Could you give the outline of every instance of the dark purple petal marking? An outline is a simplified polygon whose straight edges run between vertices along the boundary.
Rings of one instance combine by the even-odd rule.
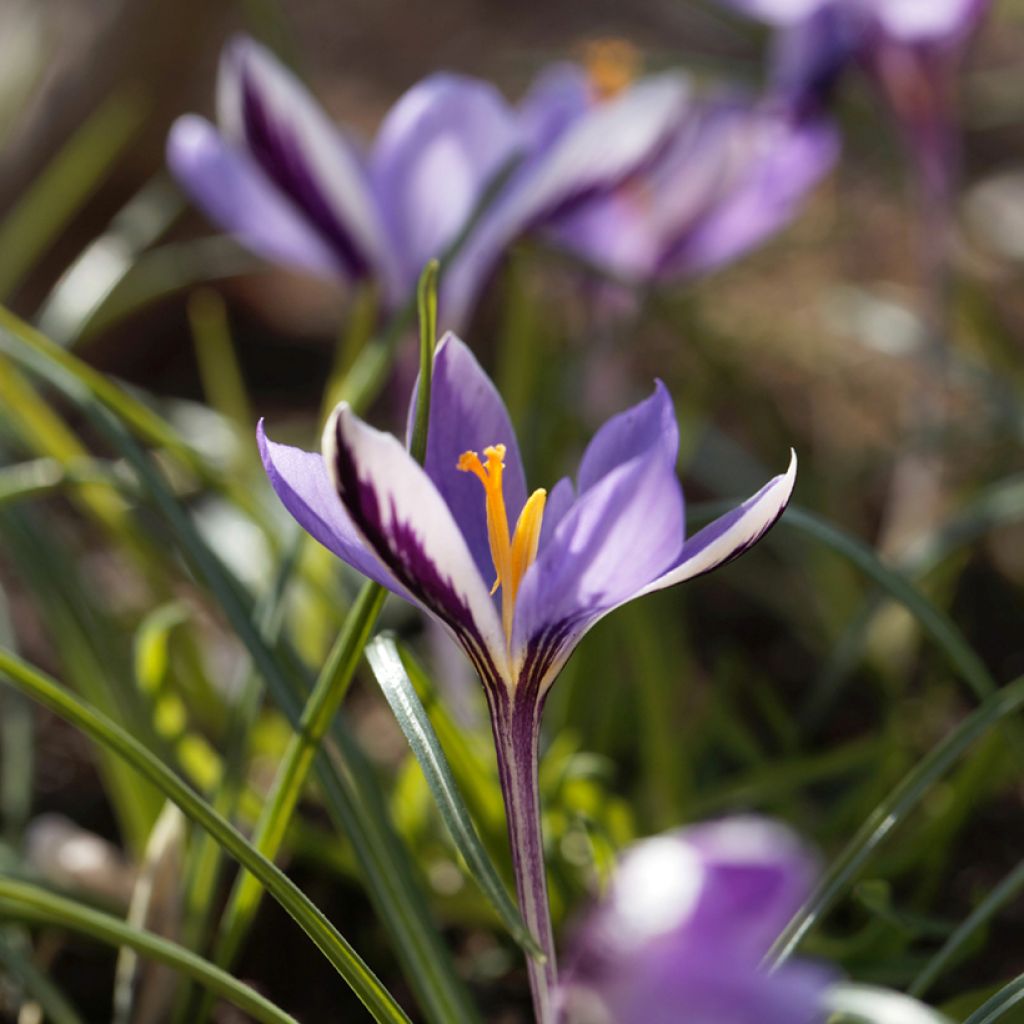
[[[434,508],[416,509],[417,493],[408,493],[409,506],[401,505],[397,496],[406,480],[390,480],[390,496],[378,482],[361,471],[360,459],[347,430],[361,430],[378,441],[380,450],[403,462],[397,463],[416,485],[432,486],[426,476],[394,438],[361,425],[343,405],[325,430],[325,454],[336,489],[353,523],[367,545],[415,599],[440,620],[459,641],[484,681],[504,679],[504,645],[500,638],[500,625],[486,587],[473,564],[453,519],[443,526],[449,543],[455,545],[448,553],[453,563],[445,566],[438,565],[437,554],[427,550],[423,520],[438,511]],[[461,564],[460,586],[456,586],[454,567]],[[420,491],[418,500],[425,504],[429,497]],[[476,607],[470,594],[477,591]],[[442,501],[441,496],[434,493],[435,500]]]
[[[408,591],[398,582],[372,551],[363,544],[336,492],[321,455],[275,443],[267,438],[262,419],[257,426],[257,440],[264,466],[271,484],[283,504],[300,525],[321,544],[359,572],[409,600]]]
[[[243,65],[241,76],[242,117],[247,147],[265,174],[296,206],[328,242],[338,257],[343,269],[354,278],[367,277],[371,271],[370,263],[339,219],[322,191],[295,131],[285,121],[273,117],[266,106],[250,67]]]
[[[779,519],[787,506],[796,482],[797,461],[794,451],[787,472],[774,478],[744,503],[702,529],[684,543],[680,557],[674,566],[643,589],[642,593],[649,593],[704,574],[733,560],[758,542]]]

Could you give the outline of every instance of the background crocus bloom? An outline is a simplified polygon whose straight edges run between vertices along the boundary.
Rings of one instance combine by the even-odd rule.
[[[368,426],[342,402],[325,427],[323,456],[272,443],[259,425],[259,443],[267,473],[278,496],[301,525],[342,560],[435,616],[461,646],[480,675],[488,700],[507,815],[519,898],[525,921],[548,955],[544,965],[529,961],[536,1013],[541,1024],[550,1023],[556,973],[541,842],[537,770],[541,712],[553,681],[583,635],[608,612],[634,598],[708,572],[745,551],[771,527],[787,505],[795,480],[796,462],[746,502],[686,539],[683,494],[676,473],[678,432],[671,400],[660,382],[651,397],[605,423],[587,447],[575,482],[565,477],[549,491],[528,492],[515,434],[500,396],[464,343],[450,334],[441,341],[435,357],[426,458],[421,468],[397,438]]]
[[[798,117],[786,106],[736,97],[694,98],[665,146],[621,188],[591,197],[551,221],[547,231],[557,243],[625,279],[643,281],[693,275],[720,267],[768,238],[792,219],[809,192],[832,167],[838,152],[838,136],[832,124],[822,116]],[[566,66],[554,70],[539,81],[524,103],[530,119],[538,125],[582,116],[587,102],[586,75],[582,68]]]
[[[728,4],[780,28],[773,70],[776,85],[798,109],[816,111],[826,102],[838,76],[852,60],[862,65],[872,77],[904,129],[929,188],[937,194],[947,191],[955,157],[952,118],[952,75],[963,47],[991,4],[988,0],[725,0]]]
[[[168,161],[177,178],[211,218],[263,257],[327,277],[377,280],[385,306],[393,310],[411,296],[421,269],[430,259],[442,257],[465,227],[498,173],[518,159],[524,163],[506,182],[500,230],[488,232],[486,246],[475,248],[472,264],[452,286],[458,294],[449,300],[442,284],[442,320],[451,324],[468,315],[479,289],[506,245],[524,230],[581,194],[614,186],[660,146],[684,103],[685,89],[677,76],[665,75],[641,83],[579,121],[539,158],[529,159],[530,141],[516,112],[490,83],[461,75],[436,73],[413,86],[388,113],[368,154],[328,118],[300,82],[264,48],[245,38],[227,46],[220,65],[217,100],[218,127],[193,114],[177,120],[168,141]]]
[[[790,832],[770,821],[749,817],[729,819],[684,829],[638,843],[625,854],[604,898],[585,920],[566,957],[567,968],[560,992],[565,1024],[814,1024],[827,1018],[821,999],[834,977],[826,968],[793,960],[771,974],[760,965],[771,944],[808,893],[815,874],[815,861]]]

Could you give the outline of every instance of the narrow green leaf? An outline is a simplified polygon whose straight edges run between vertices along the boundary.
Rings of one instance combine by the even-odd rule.
[[[790,957],[805,936],[841,896],[864,863],[888,835],[905,819],[935,782],[955,763],[974,742],[1003,720],[1024,706],[1024,676],[988,698],[925,756],[875,808],[847,846],[830,866],[809,898],[783,931],[769,955],[770,960],[780,964]]]
[[[402,1009],[346,940],[299,888],[271,862],[262,856],[235,828],[136,739],[105,716],[64,690],[51,679],[8,651],[0,648],[0,672],[12,685],[84,732],[103,747],[128,763],[160,790],[194,822],[204,828],[238,861],[261,881],[268,891],[311,938],[376,1019],[381,1022],[409,1021]]]
[[[924,631],[945,654],[949,662],[978,698],[985,699],[999,688],[986,667],[949,616],[927,599],[902,575],[886,566],[868,546],[815,514],[799,507],[790,506],[779,522],[808,534],[848,560],[912,613]]]
[[[253,844],[267,859],[273,859],[280,849],[322,741],[347,692],[364,647],[386,597],[386,591],[380,585],[367,582],[361,591],[307,701],[297,729],[290,739],[253,836]],[[232,962],[254,918],[262,897],[262,888],[256,878],[243,871],[236,881],[223,916],[220,934],[214,952],[215,962],[226,967]]]
[[[1021,974],[1003,987],[965,1020],[963,1024],[993,1024],[1024,1000],[1024,974]]]
[[[544,959],[539,945],[530,933],[481,841],[455,781],[443,750],[409,677],[394,641],[386,635],[379,635],[366,647],[366,657],[383,692],[422,770],[447,830],[478,885],[516,942],[538,959]]]
[[[410,441],[410,453],[415,460],[422,464],[426,456],[427,436],[431,402],[431,386],[437,325],[437,288],[439,265],[438,260],[431,260],[426,265],[418,282],[417,299],[419,322],[419,362],[420,372],[413,432]]]
[[[928,962],[908,988],[909,994],[920,997],[932,986],[942,973],[954,960],[959,952],[969,940],[1024,889],[1024,860],[1005,876],[949,936],[943,945]]]
[[[135,89],[122,89],[111,95],[87,119],[34,182],[0,226],[0,250],[4,255],[0,268],[0,302],[11,295],[47,248],[103,178],[142,124],[150,104]]]
[[[117,918],[30,884],[0,878],[0,916],[72,930],[116,947],[128,947],[149,958],[167,965],[193,978],[263,1024],[299,1024],[296,1020],[257,992],[184,947],[125,923]],[[67,1015],[62,1018],[53,1015],[53,1024],[82,1024],[77,1016]]]
[[[9,933],[14,929],[5,929],[5,934],[0,934],[0,968],[22,987],[29,996],[37,1002],[42,1009],[49,1024],[85,1024],[79,1013],[52,981],[35,963],[9,940]],[[4,916],[4,904],[0,897],[0,917]]]

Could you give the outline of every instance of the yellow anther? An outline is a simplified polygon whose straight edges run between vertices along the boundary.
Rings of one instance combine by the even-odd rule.
[[[623,39],[610,38],[592,40],[583,45],[583,63],[587,71],[594,95],[600,101],[611,99],[627,88],[636,79],[641,63],[640,53],[634,45]]]
[[[484,463],[474,451],[464,452],[457,461],[457,469],[474,474],[484,487],[489,545],[496,573],[492,594],[501,586],[502,590],[502,617],[506,639],[510,641],[516,596],[523,577],[536,557],[547,491],[539,489],[533,493],[525,504],[519,516],[514,533],[511,537],[503,492],[503,475],[506,447],[499,444],[484,449]]]

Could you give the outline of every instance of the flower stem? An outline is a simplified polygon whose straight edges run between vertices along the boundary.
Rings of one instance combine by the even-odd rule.
[[[544,952],[545,960],[528,958],[528,971],[537,1024],[554,1024],[556,1017],[554,997],[557,975],[555,949],[546,882],[538,784],[539,731],[541,706],[535,698],[518,699],[497,685],[489,696],[500,781],[505,807],[519,907],[526,925]]]

